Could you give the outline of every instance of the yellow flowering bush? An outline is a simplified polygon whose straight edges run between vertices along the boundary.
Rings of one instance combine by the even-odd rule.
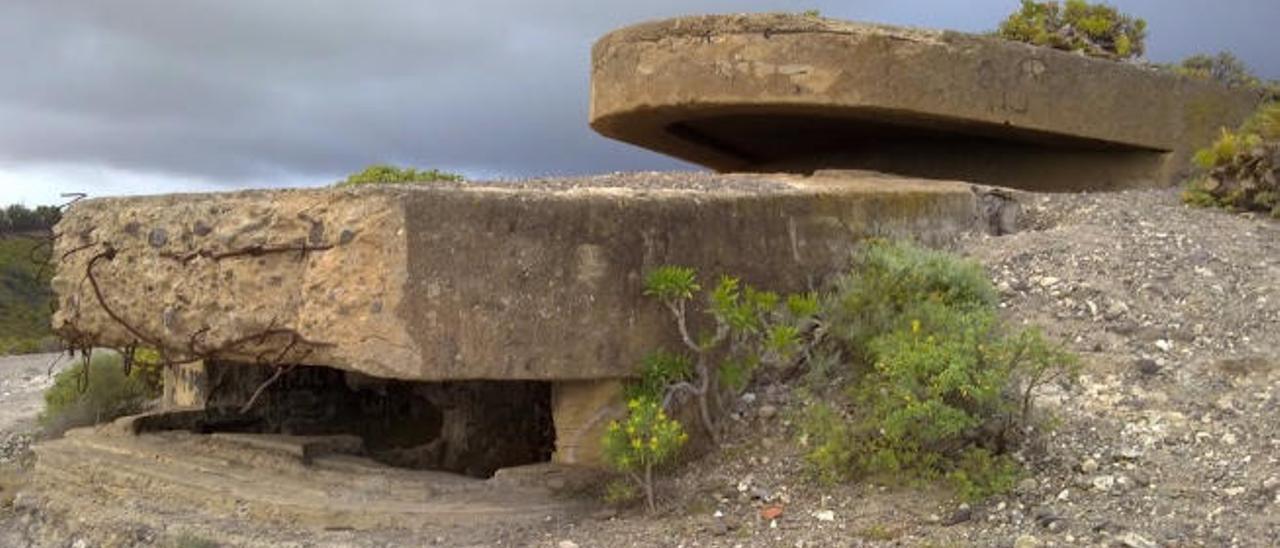
[[[609,424],[603,439],[603,451],[607,463],[616,470],[623,473],[644,491],[648,508],[652,511],[655,507],[653,483],[653,470],[670,462],[689,439],[680,422],[668,416],[658,401],[651,398],[634,398],[628,401],[628,416],[622,421],[614,421]]]

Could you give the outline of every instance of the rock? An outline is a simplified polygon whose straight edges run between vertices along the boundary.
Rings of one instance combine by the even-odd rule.
[[[1038,548],[1040,545],[1040,541],[1034,536],[1025,533],[1017,538],[1014,543],[1014,548]]]
[[[1105,492],[1110,490],[1115,486],[1116,481],[1114,476],[1106,475],[1096,477],[1092,480],[1091,484],[1094,489]]]
[[[1140,459],[1143,453],[1140,449],[1131,446],[1120,449],[1115,455],[1116,460],[1135,461]]]
[[[1020,481],[1017,488],[1020,492],[1024,493],[1028,493],[1032,492],[1036,490],[1038,486],[1038,481],[1034,478],[1025,478]]]
[[[835,519],[835,513],[830,510],[820,510],[813,514],[815,518],[819,521],[824,522],[833,522]]]
[[[579,545],[575,542],[571,540],[561,540],[557,545],[558,548],[579,548]]]
[[[1104,315],[1108,319],[1114,319],[1119,317],[1128,312],[1129,308],[1123,301],[1113,301],[1109,303]]]
[[[1172,351],[1173,347],[1172,343],[1170,341],[1163,339],[1157,339],[1154,344],[1160,350],[1164,352],[1168,352]]]
[[[1156,543],[1134,532],[1129,532],[1117,538],[1117,543],[1127,548],[1159,548]]]
[[[1158,374],[1162,368],[1160,366],[1155,360],[1143,358],[1135,361],[1134,364],[1135,369],[1142,375],[1151,376]]]
[[[762,519],[769,521],[775,520],[782,516],[784,512],[782,507],[774,505],[775,506],[766,506],[760,510],[760,515]]]
[[[1047,506],[1040,506],[1033,513],[1033,518],[1038,525],[1042,527],[1048,528],[1053,524],[1059,521],[1062,519],[1055,510],[1054,508]]]
[[[777,415],[778,411],[776,406],[766,404],[760,407],[758,411],[758,416],[763,419],[768,419],[773,417]]]
[[[747,404],[751,404],[755,402],[757,398],[756,394],[751,392],[747,392],[741,395],[741,401]]]
[[[1059,283],[1061,279],[1054,277],[1045,277],[1040,279],[1038,283],[1041,287],[1048,288],[1053,286]]]
[[[755,486],[750,491],[750,497],[754,500],[758,500],[766,502],[772,500],[772,492],[767,488],[760,486]]]
[[[972,510],[967,505],[963,505],[944,520],[941,523],[946,526],[952,526],[972,520]]]
[[[1099,467],[1098,463],[1095,459],[1091,458],[1087,458],[1081,462],[1080,467],[1080,471],[1085,474],[1092,474],[1098,471]]]
[[[711,523],[710,528],[711,533],[716,536],[723,536],[729,533],[729,528],[727,524],[720,520],[716,520]]]

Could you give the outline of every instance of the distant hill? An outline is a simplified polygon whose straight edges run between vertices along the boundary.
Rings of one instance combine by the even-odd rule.
[[[40,238],[25,230],[23,234],[0,235],[0,354],[37,352],[50,348],[55,340],[51,332],[50,319],[52,292],[49,285],[50,273],[48,268],[42,273],[39,263],[32,260],[34,250],[40,243]],[[34,253],[39,260],[41,250]]]

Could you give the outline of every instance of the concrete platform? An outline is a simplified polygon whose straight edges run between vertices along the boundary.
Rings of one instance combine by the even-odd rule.
[[[941,241],[982,225],[971,185],[838,172],[817,177],[650,173],[524,182],[279,190],[96,199],[76,203],[58,224],[55,328],[69,337],[115,348],[134,343],[167,348],[173,358],[214,355],[222,361],[318,364],[382,378],[418,381],[481,380],[578,380],[630,378],[644,355],[661,346],[676,347],[675,328],[663,308],[643,295],[643,275],[664,263],[696,266],[707,281],[721,274],[741,275],[747,283],[779,291],[806,290],[846,266],[852,247],[867,237],[895,235]]]
[[[1192,150],[1211,141],[1220,126],[1235,126],[1257,106],[1260,95],[1136,66],[976,35],[855,23],[800,15],[772,14],[685,17],[630,26],[603,36],[593,49],[590,123],[600,134],[723,171],[810,171],[823,168],[869,169],[920,177],[956,179],[1034,190],[1099,190],[1164,185],[1178,180]]]
[[[533,522],[553,516],[581,515],[594,508],[591,499],[571,496],[599,480],[598,471],[545,464],[504,470],[495,478],[482,480],[441,472],[397,469],[351,455],[317,454],[307,461],[279,450],[211,436],[180,432],[123,435],[110,428],[72,430],[62,439],[43,441],[34,447],[37,457],[33,482],[48,508],[67,513],[84,522],[152,522],[163,529],[166,515],[198,515],[207,520],[251,520],[296,529],[415,529],[430,526]],[[290,440],[280,437],[274,443],[286,447]]]

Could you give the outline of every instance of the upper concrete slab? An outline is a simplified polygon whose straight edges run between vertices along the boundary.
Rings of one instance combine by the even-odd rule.
[[[984,36],[863,24],[797,15],[769,14],[688,17],[635,25],[605,35],[593,49],[590,122],[593,128],[605,135],[723,171],[805,171],[827,167],[874,169],[917,176],[961,179],[1041,190],[1152,186],[1172,181],[1192,149],[1207,143],[1221,126],[1235,126],[1257,105],[1259,95],[1139,67]]]
[[[697,266],[707,280],[721,274],[741,275],[747,283],[782,291],[803,290],[844,266],[856,241],[874,235],[914,235],[939,241],[978,225],[976,201],[969,185],[849,174],[813,177],[650,173],[523,182],[385,186],[373,188],[284,190],[94,199],[75,204],[58,224],[55,328],[90,345],[122,346],[136,342],[167,348],[173,357],[215,354],[222,360],[326,365],[382,377],[418,380],[485,379],[580,379],[629,377],[645,353],[676,342],[674,326],[660,306],[643,296],[643,275],[659,264]]]

